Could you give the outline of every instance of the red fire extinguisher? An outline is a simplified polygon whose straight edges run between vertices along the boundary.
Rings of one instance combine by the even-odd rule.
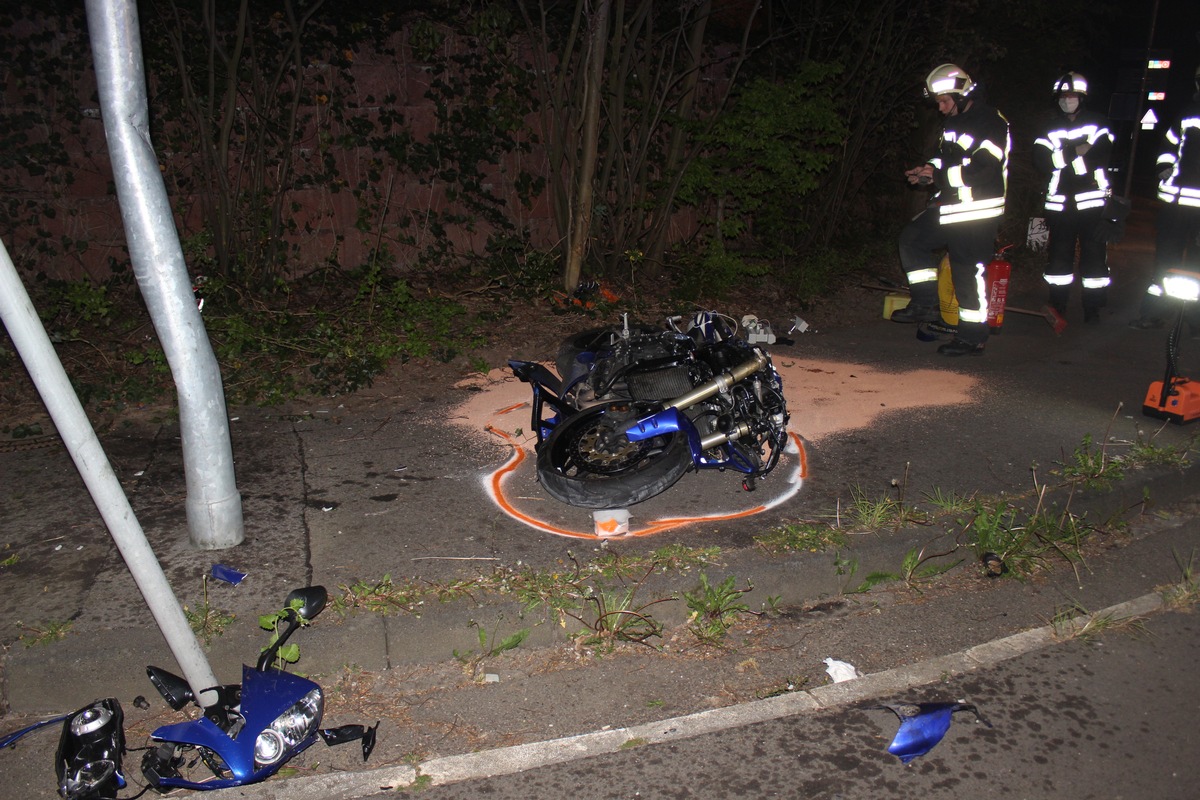
[[[1005,309],[1012,264],[1007,260],[1005,253],[1013,246],[1009,244],[1001,248],[987,265],[985,273],[985,287],[987,295],[988,321],[989,333],[998,335],[1002,330]]]

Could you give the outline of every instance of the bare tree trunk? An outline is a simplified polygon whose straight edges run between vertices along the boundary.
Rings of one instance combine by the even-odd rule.
[[[563,275],[564,290],[573,292],[579,282],[585,252],[590,233],[594,191],[593,181],[597,162],[600,116],[600,90],[603,77],[608,35],[608,22],[612,0],[598,0],[592,21],[592,31],[588,51],[580,166],[566,260]]]

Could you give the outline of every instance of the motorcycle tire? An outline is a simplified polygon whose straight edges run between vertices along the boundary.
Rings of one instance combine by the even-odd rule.
[[[641,414],[628,404],[613,403],[591,407],[563,421],[537,451],[537,474],[542,487],[556,499],[572,506],[595,509],[625,508],[661,493],[678,481],[693,463],[686,435],[682,432],[672,432],[640,442],[632,442],[622,435],[615,437],[613,443],[606,445],[603,440],[605,434]]]

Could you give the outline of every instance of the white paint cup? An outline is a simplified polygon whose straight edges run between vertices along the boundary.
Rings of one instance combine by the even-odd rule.
[[[629,531],[629,524],[630,514],[628,509],[604,509],[593,511],[594,530],[596,535],[604,537],[626,535]]]

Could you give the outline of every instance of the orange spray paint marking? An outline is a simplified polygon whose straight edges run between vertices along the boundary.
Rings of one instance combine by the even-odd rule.
[[[496,411],[497,415],[501,415],[509,413],[515,410],[529,407],[529,403],[524,402],[520,403],[517,403]],[[487,428],[493,432],[499,432],[489,426]]]
[[[798,465],[789,480],[792,488],[770,502],[740,511],[681,517],[675,517],[655,520],[642,528],[630,531],[622,537],[600,536],[593,531],[580,531],[561,527],[536,518],[518,509],[506,496],[503,490],[504,479],[515,471],[526,459],[527,450],[508,433],[489,425],[484,429],[502,438],[511,446],[513,454],[507,462],[488,476],[485,485],[488,494],[504,513],[522,523],[541,531],[572,538],[590,540],[648,536],[693,524],[747,518],[773,508],[794,497],[801,487],[804,478],[808,477],[807,455],[799,435],[789,432],[789,437],[798,457]],[[609,520],[613,531],[618,522]],[[600,523],[601,531],[605,523]]]

